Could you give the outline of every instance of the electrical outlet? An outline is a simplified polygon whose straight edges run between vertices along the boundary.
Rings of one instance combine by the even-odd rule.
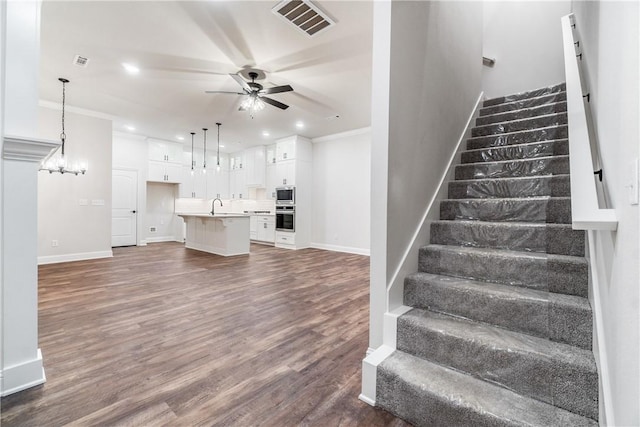
[[[59,244],[58,240],[52,240],[51,245],[53,247],[58,247],[59,245]]]
[[[156,232],[156,230],[157,230],[155,226],[151,226],[153,227],[150,227],[150,232]]]

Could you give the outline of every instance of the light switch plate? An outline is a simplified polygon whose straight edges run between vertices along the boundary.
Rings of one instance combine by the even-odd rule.
[[[105,203],[104,200],[100,199],[94,199],[90,201],[93,206],[104,206]]]
[[[629,169],[629,182],[627,186],[629,194],[629,203],[632,205],[639,205],[639,187],[638,189],[639,181],[639,162],[638,157],[631,162]]]

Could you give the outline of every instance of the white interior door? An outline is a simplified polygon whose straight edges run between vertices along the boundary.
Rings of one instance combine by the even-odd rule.
[[[113,170],[112,173],[112,247],[136,245],[137,241],[136,221],[137,215],[137,171]]]

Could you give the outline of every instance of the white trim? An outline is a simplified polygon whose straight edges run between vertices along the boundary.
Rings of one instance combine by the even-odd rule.
[[[369,133],[371,132],[371,127],[361,128],[357,129],[329,135],[319,137],[311,139],[311,143],[319,143],[324,142],[341,139],[353,136]]]
[[[46,377],[43,365],[41,350],[38,348],[36,358],[32,360],[16,365],[5,367],[1,372],[2,386],[1,395],[2,397],[42,384],[46,381]]]
[[[571,20],[572,14],[561,17],[561,24],[563,37],[564,65],[566,81],[568,126],[569,136],[570,170],[572,227],[577,230],[617,230],[618,221],[614,209],[600,209],[598,202],[595,179],[593,173],[593,162],[582,88],[581,79],[575,48]]]
[[[397,321],[400,316],[406,313],[413,308],[409,306],[402,305],[389,312],[385,313],[384,317],[383,330],[383,335],[384,345],[396,349],[397,347]]]
[[[107,251],[101,251],[78,253],[66,254],[47,256],[38,256],[38,265],[52,264],[57,263],[78,261],[113,257],[113,253],[111,249]]]
[[[350,253],[360,255],[370,256],[370,249],[366,248],[346,247],[348,246],[333,245],[318,243],[311,243],[310,246],[312,248],[333,251],[337,252]]]
[[[184,241],[177,240],[175,236],[160,236],[158,237],[147,237],[145,242],[145,246],[148,243],[156,243],[171,242],[175,242],[177,241],[182,242]]]
[[[59,141],[26,137],[5,135],[3,139],[2,156],[4,160],[26,161],[35,163],[39,162],[60,146],[61,142]]]
[[[593,351],[598,367],[601,390],[600,391],[600,398],[602,402],[603,411],[601,411],[601,425],[608,426],[608,425],[615,426],[614,413],[612,405],[613,400],[610,381],[609,367],[606,340],[606,335],[604,329],[600,292],[601,276],[600,271],[603,271],[602,260],[596,259],[595,236],[596,230],[589,230],[587,234],[589,257],[590,283],[592,294],[592,299],[591,304],[593,312],[594,328]]]
[[[395,351],[395,349],[385,345],[382,345],[366,357],[362,362],[362,390],[359,399],[372,406],[375,406],[377,373],[377,366],[381,363]]]
[[[398,277],[404,266],[410,253],[412,253],[417,241],[418,236],[422,233],[423,228],[427,226],[426,222],[432,210],[436,207],[439,196],[454,164],[455,159],[458,157],[462,143],[467,135],[469,135],[473,120],[477,114],[485,92],[481,91],[473,108],[468,118],[467,122],[451,155],[446,169],[441,178],[437,188],[427,206],[421,220],[416,229],[409,244],[408,244],[404,253],[390,280],[387,284],[387,293],[393,286],[397,285]],[[401,279],[402,283],[404,278]]]

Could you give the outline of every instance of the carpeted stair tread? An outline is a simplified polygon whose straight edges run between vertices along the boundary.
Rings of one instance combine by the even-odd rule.
[[[378,405],[417,426],[546,426],[598,426],[595,421],[545,403],[518,394],[506,389],[399,351],[395,351],[392,355],[382,362],[378,368],[377,395]]]
[[[570,194],[570,181],[568,173],[559,175],[526,177],[510,177],[488,178],[450,181],[448,184],[448,199],[480,199],[503,198],[558,197],[568,197]]]
[[[527,396],[591,418],[597,418],[597,372],[592,352],[568,345],[486,324],[420,309],[413,309],[398,318],[398,349],[405,352],[460,371]]]
[[[482,126],[494,123],[506,122],[521,119],[547,115],[550,114],[566,112],[567,106],[567,101],[561,101],[559,102],[551,103],[525,108],[481,116],[476,119],[475,126]]]
[[[560,294],[550,292],[476,280],[419,272],[406,276],[405,282],[404,305],[457,316],[490,324],[590,350],[592,341],[592,313],[588,300],[584,297]]]
[[[419,249],[419,271],[435,274],[466,278],[472,278],[492,282],[578,296],[587,296],[588,276],[587,262],[583,257],[504,250],[500,249],[463,247],[430,244]]]
[[[571,202],[569,197],[562,197],[536,196],[531,197],[487,198],[445,199],[440,204],[440,218],[444,220],[464,220],[522,222],[558,223],[571,224]]]
[[[496,135],[482,136],[474,137],[467,139],[466,148],[468,150],[500,146],[520,144],[568,138],[568,125],[559,125],[529,130],[506,133]]]
[[[503,160],[486,162],[466,163],[455,166],[455,179],[475,179],[505,177],[532,176],[567,174],[569,173],[569,155],[560,155],[527,159]]]
[[[529,98],[522,100],[499,104],[487,107],[482,107],[479,112],[479,116],[481,117],[494,115],[506,112],[517,111],[529,108],[557,103],[560,102],[566,102],[566,91],[565,91],[540,96],[539,97]]]
[[[573,230],[570,224],[554,224],[523,222],[485,222],[466,220],[439,220],[431,223],[431,243],[442,245],[503,249],[575,256],[584,256],[585,231]]]
[[[563,82],[551,86],[517,93],[505,96],[487,99],[483,103],[483,107],[493,106],[495,105],[517,101],[532,98],[536,98],[545,95],[566,91],[566,84]]]
[[[565,155],[569,154],[568,139],[545,141],[514,145],[508,146],[492,147],[465,151],[461,153],[461,164],[471,163],[514,160]]]
[[[547,115],[532,117],[485,125],[481,126],[477,126],[472,129],[472,137],[486,136],[503,134],[548,127],[567,124],[567,113],[553,113]]]

